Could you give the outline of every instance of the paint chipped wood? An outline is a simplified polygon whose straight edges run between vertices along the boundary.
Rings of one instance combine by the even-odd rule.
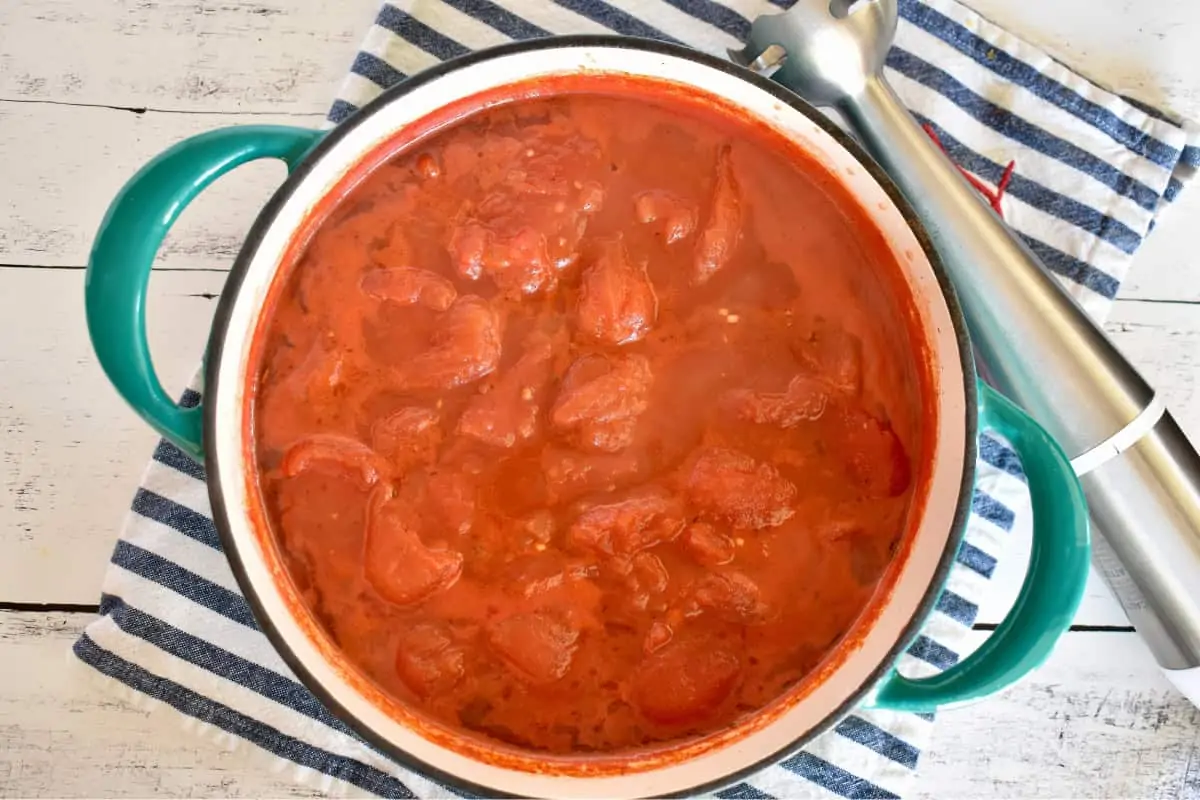
[[[83,315],[83,270],[0,269],[0,319],[7,321],[0,341],[0,372],[7,388],[0,396],[0,601],[94,603],[98,596],[99,583],[138,479],[158,438],[113,391],[92,355]],[[203,272],[164,272],[153,276],[147,307],[149,336],[159,375],[170,392],[181,392],[196,371],[215,304],[211,297],[220,291],[225,275]]]
[[[1072,633],[1062,640],[1048,662],[1025,681],[989,700],[939,713],[932,748],[919,764],[920,779],[914,796],[922,800],[984,798],[1060,798],[1097,797],[1175,800],[1200,798],[1200,711],[1177,693],[1159,673],[1153,659],[1135,633]]]
[[[991,700],[938,714],[933,748],[921,756],[915,797],[924,800],[994,798],[1128,797],[1191,800],[1198,797],[1194,759],[1200,750],[1200,712],[1173,693],[1134,634],[1071,634],[1045,665],[1022,684]],[[304,797],[312,794],[264,766],[263,754],[251,747],[234,753],[184,727],[178,714],[152,703],[137,707],[95,687],[92,677],[77,664],[68,650],[92,615],[0,612],[0,729],[0,792],[7,796],[102,797]]]
[[[315,794],[267,767],[266,754],[250,745],[232,753],[226,746],[186,728],[179,714],[150,700],[136,706],[100,687],[99,680],[75,659],[69,649],[93,615],[0,612],[0,757],[0,795],[7,797],[311,797]]]
[[[82,271],[86,256],[95,229],[114,193],[146,160],[186,136],[226,124],[258,122],[317,125],[377,5],[377,0],[322,3],[315,0],[115,0],[7,0],[0,5],[0,106],[0,209],[0,263],[40,268],[0,270],[0,376],[0,602],[95,603],[102,571],[155,437],[116,396],[91,357],[82,316]],[[997,698],[940,715],[934,746],[921,760],[920,798],[1109,797],[1200,798],[1200,719],[1164,681],[1134,634],[1071,633],[1040,672]],[[88,615],[0,611],[0,796],[306,796],[286,775],[275,775],[248,753],[232,753],[182,730],[174,713],[133,707],[85,681],[67,653]],[[1092,0],[1047,3],[968,0],[977,8],[1119,91],[1200,119],[1200,63],[1189,56],[1200,28],[1200,7],[1188,3],[1152,4],[1106,0],[1101,14]],[[257,211],[283,177],[278,165],[256,164],[236,170],[199,198],[170,236],[156,266],[170,271],[154,275],[148,309],[157,365],[171,390],[182,388],[196,366],[223,274]],[[1166,215],[1139,255],[1121,297],[1115,308],[1109,328],[1118,344],[1163,391],[1185,430],[1200,437],[1200,307],[1178,301],[1200,301],[1200,255],[1190,221],[1200,214],[1200,192],[1192,189]],[[1018,530],[980,621],[999,621],[1020,580],[1028,533]],[[1125,617],[1103,585],[1093,580],[1077,621],[1088,625],[1124,625]]]
[[[0,601],[95,603],[103,569],[156,436],[118,397],[95,362],[84,326],[81,270],[0,268],[0,318],[11,321],[16,334],[0,337],[0,374],[21,391],[0,394],[0,555]],[[1200,426],[1200,394],[1195,385],[1200,348],[1200,305],[1117,302],[1111,327],[1116,343],[1157,382],[1186,429]],[[147,304],[151,342],[159,372],[170,391],[180,391],[195,372],[213,309],[225,278],[220,272],[155,272]],[[1013,538],[1014,558],[1002,560],[995,593],[984,606],[980,622],[998,622],[1023,578],[1022,554],[1028,551],[1028,531],[1017,530]],[[1086,624],[1125,625],[1126,619],[1098,578],[1091,583],[1079,619]]]
[[[0,102],[0,163],[4,163],[4,178],[0,183],[0,208],[7,209],[0,227],[0,264],[79,267],[86,264],[93,238],[109,204],[123,186],[148,160],[185,138],[225,125],[268,123],[317,128],[324,115],[233,115],[214,118],[204,114],[132,113],[106,108]],[[156,259],[155,267],[173,269],[228,269],[256,215],[287,174],[281,161],[261,161],[247,164],[220,179],[192,203],[169,234]]]
[[[21,33],[4,37],[0,62],[0,99],[40,102],[90,104],[124,108],[216,113],[326,113],[331,95],[330,83],[348,69],[360,40],[379,8],[378,0],[341,0],[335,3],[274,0],[120,0],[88,3],[77,0],[6,0],[0,8],[0,28]]]

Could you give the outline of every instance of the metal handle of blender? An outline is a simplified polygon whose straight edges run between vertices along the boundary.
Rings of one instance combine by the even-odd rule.
[[[973,340],[988,371],[987,377],[1051,432],[1071,458],[1079,457],[1132,422],[1152,401],[1155,393],[1043,267],[1025,242],[1019,239],[963,177],[914,120],[883,78],[869,79],[861,94],[836,106],[916,209],[945,262],[964,307]]]
[[[1046,428],[1062,444],[1080,475],[1098,531],[1123,565],[1127,586],[1113,586],[1164,669],[1196,704],[1200,704],[1200,500],[1200,457],[1148,384],[1049,273],[1027,243],[1020,239],[983,200],[913,119],[884,78],[877,74],[866,81],[861,91],[843,99],[835,106],[914,206],[942,256],[963,305],[977,350],[991,381]]]

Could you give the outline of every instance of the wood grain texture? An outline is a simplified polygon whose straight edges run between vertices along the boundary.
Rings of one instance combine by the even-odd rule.
[[[1200,302],[1200,248],[1196,247],[1197,234],[1196,223],[1200,218],[1200,185],[1192,185],[1185,189],[1177,202],[1160,213],[1159,223],[1136,254],[1131,271],[1122,285],[1119,294],[1120,298],[1188,302]]]
[[[97,597],[103,567],[156,437],[119,399],[96,363],[84,328],[81,270],[0,268],[0,318],[9,320],[14,333],[0,338],[0,374],[21,391],[0,395],[1,452],[0,537],[0,601],[90,603]],[[1117,343],[1161,387],[1184,427],[1196,435],[1200,421],[1200,393],[1196,385],[1200,347],[1200,305],[1118,301],[1110,328]],[[182,389],[198,364],[215,299],[222,289],[224,274],[204,271],[159,271],[154,274],[147,304],[150,334],[160,374],[172,391]],[[979,621],[998,622],[1024,576],[1022,554],[1028,551],[1028,532],[1017,530],[1013,539],[1014,558],[1002,562],[994,598],[990,597]],[[1094,580],[1080,614],[1082,624],[1123,625],[1127,622],[1105,587]]]
[[[246,744],[236,752],[185,727],[182,716],[149,700],[134,706],[100,685],[100,680],[74,658],[69,649],[92,615],[0,612],[0,769],[0,797],[314,797],[285,774],[274,772],[265,765],[266,754]]]
[[[1005,0],[963,0],[964,4],[1101,85],[1113,91],[1193,119],[1200,119],[1200,92],[1195,55],[1195,34],[1200,18],[1200,8],[1191,2],[1146,3],[1136,0],[1056,0],[1042,3]]]
[[[96,365],[83,327],[81,270],[92,236],[114,192],[149,158],[182,138],[220,125],[265,122],[318,125],[379,0],[153,0],[0,0],[0,263],[37,269],[0,269],[0,601],[94,604],[107,558],[155,437],[115,394]],[[922,758],[918,797],[933,798],[1093,797],[1200,798],[1200,718],[1165,683],[1136,635],[1071,633],[1040,672],[997,698],[940,715],[934,747]],[[306,796],[288,776],[271,773],[249,752],[232,753],[183,729],[173,711],[149,712],[96,689],[67,654],[87,615],[0,612],[0,796]],[[1200,62],[1190,56],[1200,29],[1200,4],[1145,4],[1116,0],[1061,0],[1051,3],[966,0],[973,6],[1087,74],[1125,93],[1200,119]],[[1192,187],[1166,216],[1140,252],[1108,326],[1118,344],[1164,392],[1186,431],[1200,437],[1200,304],[1200,274],[1194,220],[1200,217],[1200,187]],[[198,363],[216,293],[250,223],[283,174],[279,165],[254,163],[224,178],[187,211],[159,256],[148,303],[151,337],[161,375],[172,390],[181,389]],[[1029,532],[1016,531],[980,621],[998,622],[1020,583]],[[1076,622],[1120,626],[1126,619],[1105,587],[1093,579]]]
[[[1194,122],[1200,122],[1200,65],[1193,53],[1200,28],[1200,4],[1192,2],[1145,3],[1134,0],[1057,0],[1045,3],[1004,0],[962,0],[968,6],[1106,88]],[[1200,302],[1200,250],[1195,245],[1196,233],[1193,221],[1200,218],[1200,192],[1194,187],[1185,191],[1175,206],[1167,209],[1137,255],[1134,267],[1120,291],[1123,298]]]
[[[227,115],[143,113],[103,108],[0,102],[0,163],[4,163],[4,181],[0,181],[0,207],[8,210],[0,231],[0,264],[48,266],[81,266],[86,263],[91,241],[109,203],[124,184],[146,161],[184,138],[227,124],[277,123],[311,127],[319,126],[324,114]],[[260,161],[240,168],[217,182],[191,205],[168,237],[156,260],[157,268],[228,270],[254,217],[284,177],[282,164]],[[1121,291],[1121,298],[1200,302],[1200,249],[1193,246],[1194,228],[1188,221],[1200,218],[1200,187],[1193,187],[1169,210],[1141,250]]]
[[[117,396],[96,362],[87,336],[83,313],[83,270],[16,269],[0,267],[0,319],[6,320],[0,341],[0,370],[6,390],[0,393],[0,601],[95,603],[103,571],[142,471],[158,437]],[[205,272],[163,272],[152,277],[147,324],[159,374],[169,391],[180,392],[195,373],[224,275]]]
[[[997,625],[1012,607],[1017,597],[1027,571],[1032,541],[1032,519],[1030,514],[1022,514],[1015,525],[1007,550],[1003,553],[978,613],[977,624]],[[1122,607],[1098,572],[1091,568],[1083,597],[1074,619],[1074,624],[1083,626],[1128,627],[1130,623]]]
[[[990,700],[939,714],[933,748],[921,756],[916,795],[920,800],[1096,797],[1194,800],[1200,796],[1200,712],[1173,693],[1134,634],[1070,634],[1047,663],[1022,684]],[[311,795],[286,777],[268,770],[253,747],[234,752],[185,728],[178,714],[149,702],[135,706],[96,686],[91,675],[74,661],[68,650],[91,615],[0,612],[0,764],[0,795],[40,797],[302,797]]]
[[[1124,301],[1117,303],[1105,327],[1112,339],[1126,356],[1164,396],[1168,407],[1191,440],[1200,442],[1200,304],[1169,302]],[[1191,282],[1200,284],[1200,268],[1192,272]]]
[[[379,0],[339,0],[335,2],[291,2],[287,0],[120,0],[88,3],[77,0],[6,0],[0,7],[0,30],[20,31],[20,35],[5,36],[0,53],[0,99],[213,113],[245,113],[254,112],[324,114],[331,99],[331,84],[348,70],[360,40],[378,10]]]
[[[1161,800],[1197,800],[1200,796],[1200,711],[1172,689],[1136,634],[1106,633],[1072,633],[1063,638],[1047,663],[1023,682],[991,699],[939,713],[932,746],[920,761],[916,797],[920,800],[967,800],[987,798],[1133,798]]]
[[[0,183],[0,207],[11,209],[12,217],[0,230],[0,263],[82,266],[95,228],[116,191],[146,160],[182,138],[220,125],[259,122],[318,125],[377,5],[373,0],[352,0],[329,6],[316,2],[179,0],[85,4],[75,0],[9,0],[0,7],[0,28],[23,32],[6,38],[0,50],[0,102],[0,125],[0,161],[6,164],[5,180]],[[1177,31],[1200,25],[1200,10],[1188,4],[1135,4],[1128,0],[1106,0],[1107,14],[1083,13],[1084,0],[1042,4],[973,0],[967,3],[1113,87],[1200,119],[1200,71],[1190,60],[1172,57],[1188,40]],[[248,225],[282,173],[266,165],[250,165],[222,180],[190,211],[158,257],[159,267],[226,269]],[[1148,241],[1121,295],[1128,298],[1200,300],[1200,281],[1187,279],[1200,271],[1189,225],[1168,222],[1200,215],[1200,192],[1187,192]],[[1111,22],[1115,12],[1138,20],[1130,35]],[[46,58],[44,42],[54,42],[55,58]],[[154,110],[196,112],[186,115],[156,114]]]
[[[1105,327],[1119,348],[1163,394],[1168,406],[1186,433],[1194,440],[1200,441],[1200,305],[1188,303],[1121,300],[1116,303]],[[979,622],[994,623],[1001,619],[1016,597],[1028,562],[1031,532],[1027,527],[1030,520],[1027,514],[1013,533],[1010,550],[1001,561],[994,577],[994,586],[980,610]],[[1100,577],[1093,571],[1075,621],[1079,625],[1127,625],[1128,621],[1118,602]],[[1200,283],[1200,269],[1191,268],[1191,282]]]
[[[6,41],[0,59],[0,98],[188,111],[323,113],[329,101],[329,82],[347,70],[356,47],[379,5],[375,0],[344,0],[334,3],[275,0],[122,0],[88,4],[75,0],[6,0],[0,11],[0,26],[23,33]],[[1196,24],[1198,11],[1192,3],[1140,3],[1135,0],[1105,0],[1103,13],[1096,13],[1094,0],[1058,0],[1052,3],[966,0],[966,4],[1112,89],[1200,119],[1200,85],[1196,78],[1189,27]],[[46,43],[54,44],[54,58],[47,58]]]
[[[0,181],[0,208],[7,209],[0,231],[0,264],[79,267],[86,264],[91,242],[107,208],[122,186],[150,159],[184,138],[225,125],[272,123],[311,127],[321,125],[323,114],[208,115],[146,112],[141,114],[107,108],[0,102],[0,163],[4,164],[4,180]],[[287,174],[281,162],[263,161],[245,165],[222,178],[191,205],[168,236],[156,260],[156,267],[175,269],[228,269],[256,215]]]

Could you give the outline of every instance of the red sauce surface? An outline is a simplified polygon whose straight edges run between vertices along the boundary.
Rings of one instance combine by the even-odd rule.
[[[530,750],[557,753],[619,752],[722,730],[787,694],[831,652],[867,606],[906,529],[921,446],[919,382],[906,326],[885,288],[895,271],[851,201],[826,171],[768,132],[684,97],[614,84],[612,92],[567,92],[483,110],[406,148],[370,173],[329,211],[293,266],[265,327],[253,422],[263,498],[289,573],[316,617],[351,662],[407,707],[447,726]]]

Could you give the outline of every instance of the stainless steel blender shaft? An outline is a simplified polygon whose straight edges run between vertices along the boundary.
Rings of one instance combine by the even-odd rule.
[[[897,26],[896,0],[799,0],[787,13],[757,18],[746,50],[733,56],[755,70],[776,69],[773,77],[808,101],[836,109],[916,209],[940,254],[962,301],[972,338],[990,381],[1038,420],[1064,447],[1081,476],[1094,522],[1128,577],[1128,585],[1117,588],[1133,620],[1172,679],[1200,706],[1200,457],[1155,396],[1154,391],[1042,265],[1039,259],[963,178],[900,102],[881,72]]]

